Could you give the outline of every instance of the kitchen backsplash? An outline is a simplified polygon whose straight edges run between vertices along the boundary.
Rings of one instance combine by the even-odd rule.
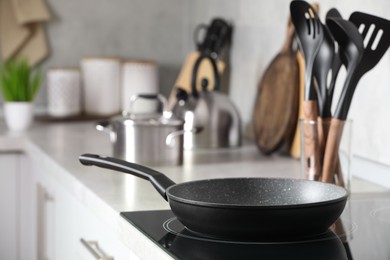
[[[243,119],[247,127],[251,120],[254,98],[256,94],[258,81],[273,58],[280,50],[286,34],[286,27],[290,1],[282,0],[267,2],[255,0],[227,1],[221,0],[199,0],[195,1],[188,1],[186,5],[188,16],[186,16],[184,22],[188,24],[190,33],[196,24],[209,20],[214,16],[221,16],[234,22],[234,35],[231,53],[231,77],[230,96],[239,108]],[[351,109],[349,118],[353,120],[353,138],[352,151],[355,155],[388,165],[390,165],[390,121],[387,114],[390,109],[390,103],[387,99],[390,95],[390,55],[388,51],[379,64],[362,78],[356,91]],[[322,20],[330,8],[337,7],[345,19],[354,11],[362,11],[390,19],[390,2],[384,0],[370,1],[334,0],[318,1]],[[187,33],[187,44],[189,51],[191,48],[191,34]],[[341,79],[345,74],[341,71]]]
[[[163,94],[168,95],[180,70],[181,65],[187,54],[195,49],[193,41],[193,31],[196,25],[210,22],[213,17],[219,16],[231,22],[234,28],[230,59],[230,97],[239,109],[247,133],[251,132],[251,116],[259,79],[270,62],[281,48],[284,40],[290,1],[286,0],[269,1],[253,0],[120,0],[113,1],[97,0],[73,1],[49,0],[48,4],[55,18],[46,26],[52,55],[43,63],[43,68],[70,66],[78,66],[81,58],[87,56],[115,56],[127,59],[149,59],[158,61],[160,72],[160,89]],[[390,90],[390,58],[388,52],[377,67],[362,78],[355,94],[349,117],[354,121],[353,153],[368,159],[390,165],[390,122],[388,118]],[[354,11],[363,11],[390,19],[390,2],[386,0],[367,1],[359,0],[326,0],[318,1],[320,8],[320,15],[323,19],[326,11],[332,7],[337,7],[346,19]],[[46,88],[44,87],[40,92],[36,102],[38,107],[46,108]]]

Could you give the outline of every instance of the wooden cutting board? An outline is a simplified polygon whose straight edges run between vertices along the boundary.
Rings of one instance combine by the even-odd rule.
[[[298,119],[295,128],[293,140],[290,147],[290,156],[296,159],[300,158],[301,151],[300,124],[299,120],[304,118],[303,101],[304,103],[304,84],[305,64],[304,59],[300,50],[297,54],[297,58],[299,66],[299,75],[300,73],[299,79],[299,106]]]
[[[259,150],[265,154],[270,154],[282,146],[285,141],[290,139],[294,131],[297,118],[299,102],[299,69],[296,57],[296,52],[293,51],[292,46],[295,31],[293,24],[289,20],[287,31],[287,35],[283,47],[277,56],[273,60],[267,69],[258,85],[258,89],[254,108],[253,117],[255,140]]]
[[[171,110],[176,101],[176,92],[177,86],[185,90],[189,93],[192,93],[192,88],[191,84],[193,68],[196,61],[200,54],[201,53],[197,52],[192,52],[188,54],[184,62],[180,72],[177,78],[174,86],[171,91],[169,98],[169,102],[168,105]],[[200,85],[201,80],[205,78],[208,79],[209,84],[208,85],[208,90],[212,90],[214,87],[214,75],[211,63],[205,58],[199,66],[197,78],[197,87],[198,91],[201,91],[201,83]],[[225,68],[225,63],[218,59],[217,64],[218,70],[221,76]]]

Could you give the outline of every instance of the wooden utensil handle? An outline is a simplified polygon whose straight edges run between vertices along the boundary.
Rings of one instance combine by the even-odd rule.
[[[328,135],[329,131],[330,119],[324,119],[320,117],[318,117],[317,121],[318,139],[319,146],[321,158],[323,158],[324,153],[325,149],[326,142]],[[321,159],[321,163],[322,165],[322,161]]]
[[[285,41],[282,48],[281,53],[285,53],[290,52],[292,51],[292,47],[295,34],[295,28],[291,20],[291,18],[289,18],[287,28],[287,34],[285,40]]]
[[[322,173],[322,181],[330,183],[334,183],[334,176],[337,169],[337,163],[339,160],[338,156],[338,152],[343,131],[345,121],[334,118],[332,118],[331,121],[327,140],[325,149],[323,166]],[[342,179],[341,172],[337,174],[338,179]]]
[[[298,120],[304,119],[304,110],[303,106],[304,100],[304,84],[305,66],[304,59],[302,53],[298,50],[296,57],[297,55],[297,60],[299,68],[299,98],[298,115],[298,119],[295,130],[294,138],[291,145],[290,150],[290,154],[293,158],[298,159],[300,158],[301,154],[301,138],[300,134],[301,132],[301,128],[300,121]]]
[[[306,175],[307,179],[314,180],[319,180],[321,172],[321,163],[320,159],[321,157],[319,143],[318,134],[318,130],[316,125],[318,114],[318,107],[316,101],[304,101],[304,135],[305,157],[305,165]]]
[[[328,138],[331,121],[331,118],[323,118],[319,117],[317,121],[318,123],[318,137],[319,141],[320,157],[321,165],[323,165],[324,161],[324,156],[326,143]],[[340,159],[338,154],[335,162],[336,166],[335,174],[337,177],[337,181],[336,183],[340,186],[345,187],[341,165]]]

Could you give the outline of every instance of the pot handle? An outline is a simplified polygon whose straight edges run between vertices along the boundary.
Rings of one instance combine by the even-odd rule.
[[[104,132],[108,134],[111,134],[112,132],[111,125],[109,121],[101,121],[96,124],[96,130]]]
[[[203,129],[203,127],[195,127],[195,128],[188,130],[181,130],[172,132],[168,134],[165,141],[166,145],[170,147],[174,147],[176,145],[176,141],[175,140],[177,136],[183,135],[190,132],[194,134],[196,134],[200,133]]]
[[[101,131],[109,135],[110,137],[111,142],[116,142],[117,135],[116,135],[115,131],[112,130],[111,123],[108,121],[102,121],[97,123],[96,128],[99,131]]]
[[[138,164],[132,163],[122,160],[116,158],[103,156],[94,154],[83,154],[79,156],[79,160],[83,165],[92,166],[96,166],[107,169],[121,172],[133,175],[137,177],[145,179],[150,181],[154,187],[160,194],[164,199],[168,201],[166,193],[166,189],[176,184],[174,182],[162,173],[149,168]]]

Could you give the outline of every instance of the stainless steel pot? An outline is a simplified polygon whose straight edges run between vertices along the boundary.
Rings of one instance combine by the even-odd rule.
[[[131,98],[131,107],[129,111],[124,112],[122,116],[116,117],[109,121],[98,123],[95,129],[108,133],[112,144],[114,157],[126,160],[130,162],[139,163],[156,166],[181,165],[183,161],[183,127],[184,121],[173,118],[166,112],[166,100],[161,94],[156,95],[136,95]],[[163,104],[163,113],[149,114],[133,114],[131,110],[136,100],[141,98],[152,99],[157,99]]]

